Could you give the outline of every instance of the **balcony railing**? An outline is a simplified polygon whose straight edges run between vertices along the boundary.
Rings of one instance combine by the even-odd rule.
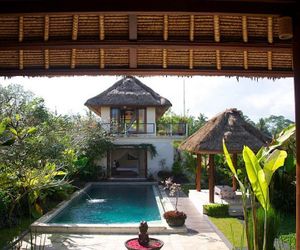
[[[141,123],[137,124],[135,123],[131,124],[125,123],[102,123],[101,125],[108,133],[118,135],[122,135],[143,134],[161,136],[186,136],[188,133],[188,128],[186,123],[169,123],[165,124],[149,123]]]

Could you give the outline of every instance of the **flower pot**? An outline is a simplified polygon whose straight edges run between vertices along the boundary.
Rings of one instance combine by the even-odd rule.
[[[185,222],[185,218],[179,217],[177,218],[167,218],[166,220],[169,226],[174,227],[178,227],[183,226]]]
[[[169,226],[174,227],[179,227],[184,225],[186,217],[186,214],[184,212],[180,212],[176,210],[174,211],[168,211],[164,213],[164,217],[166,220]]]

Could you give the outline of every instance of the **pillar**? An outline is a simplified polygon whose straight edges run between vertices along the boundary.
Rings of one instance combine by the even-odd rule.
[[[214,159],[214,155],[210,154],[209,157],[209,201],[210,203],[214,203],[214,197],[215,177],[215,168]]]
[[[202,160],[201,154],[197,154],[197,161],[196,176],[196,189],[199,193],[201,190],[201,170],[202,170],[201,166]]]

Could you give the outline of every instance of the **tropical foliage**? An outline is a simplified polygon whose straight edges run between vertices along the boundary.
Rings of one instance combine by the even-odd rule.
[[[0,199],[0,227],[16,224],[21,216],[29,216],[37,217],[47,210],[47,203],[50,199],[65,198],[73,189],[70,184],[71,181],[89,176],[97,177],[100,168],[98,159],[112,147],[112,141],[100,127],[95,117],[91,116],[60,116],[49,111],[45,106],[44,100],[35,96],[18,85],[11,85],[7,87],[0,86]]]

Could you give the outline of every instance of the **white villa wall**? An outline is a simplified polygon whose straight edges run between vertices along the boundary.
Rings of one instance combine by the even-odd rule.
[[[147,154],[147,161],[148,177],[151,173],[156,179],[157,175],[157,172],[161,170],[160,160],[165,160],[166,164],[166,166],[165,170],[167,170],[171,171],[174,160],[174,154],[173,141],[180,138],[169,137],[159,138],[158,137],[154,138],[144,137],[145,138],[138,137],[134,138],[128,137],[129,138],[123,137],[125,138],[120,138],[115,140],[114,143],[118,145],[140,144],[145,143],[154,145],[156,147],[157,155],[151,159],[151,155],[149,151]]]
[[[110,123],[110,107],[101,107],[101,122],[104,123]]]
[[[147,107],[146,114],[146,122],[148,123],[147,128],[147,130],[148,132],[154,130],[153,133],[153,135],[156,135],[156,125],[154,125],[154,128],[152,124],[156,124],[156,111],[154,107]]]

